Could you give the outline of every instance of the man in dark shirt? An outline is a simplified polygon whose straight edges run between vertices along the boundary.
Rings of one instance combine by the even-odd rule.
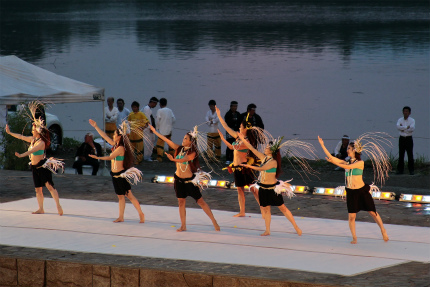
[[[229,127],[235,131],[239,131],[239,127],[241,122],[241,114],[237,111],[238,103],[237,101],[232,101],[230,105],[230,110],[226,113],[224,117],[225,121]],[[232,150],[227,147],[226,152],[226,164],[230,164],[233,160],[233,150]],[[226,133],[226,140],[230,143],[232,144],[235,140],[227,131]]]
[[[252,126],[254,126],[264,129],[264,125],[262,120],[260,116],[259,115],[255,113],[256,108],[257,108],[255,104],[251,103],[252,104],[249,104],[247,108],[247,112],[244,113],[240,116],[242,116],[241,121],[246,120],[252,124]],[[248,120],[247,118],[248,116]]]
[[[88,156],[90,154],[98,156],[102,156],[102,149],[100,144],[94,142],[92,133],[87,133],[85,136],[85,140],[82,144],[78,149],[75,156],[79,158],[74,162],[73,167],[77,170],[78,174],[82,174],[82,165],[91,165],[93,168],[92,175],[97,175],[99,167],[99,160],[95,159]]]

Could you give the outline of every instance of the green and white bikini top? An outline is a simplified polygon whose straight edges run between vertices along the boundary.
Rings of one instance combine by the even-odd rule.
[[[234,149],[238,151],[239,152],[247,153],[250,150],[248,149],[244,149],[238,150],[237,148],[239,148],[240,144],[241,146],[241,142],[239,139],[239,142],[236,138],[236,141],[232,143]],[[236,146],[238,147],[236,148],[235,146]]]
[[[264,171],[264,172],[269,173],[276,173],[277,169],[278,168],[274,167]],[[267,155],[263,161],[263,162],[260,166],[260,167],[264,165],[273,159],[273,157],[267,160]]]
[[[31,154],[34,155],[42,155],[46,152],[43,150],[39,150],[33,153]],[[30,147],[29,145],[29,150],[33,148],[35,145],[40,139],[40,138],[31,143]]]
[[[185,147],[182,147],[180,152],[179,152],[175,158],[178,159],[182,159],[184,158],[187,151],[186,149],[185,151]],[[188,165],[188,161],[184,162],[182,162],[182,164],[187,165]],[[192,160],[191,161],[192,163]]]
[[[355,168],[354,169],[350,169],[345,171],[345,176],[359,175],[362,175],[363,173],[363,169]],[[352,164],[356,162],[356,159],[354,162],[350,162],[349,164]]]

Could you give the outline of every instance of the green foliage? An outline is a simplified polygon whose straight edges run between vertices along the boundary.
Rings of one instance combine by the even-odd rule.
[[[74,150],[78,148],[81,144],[82,143],[73,138],[68,137],[64,137],[63,140],[62,144],[62,148],[65,150]]]
[[[2,146],[2,150],[0,153],[0,165],[3,165],[4,169],[15,170],[29,170],[28,162],[30,161],[28,157],[21,158],[15,157],[15,152],[24,153],[29,148],[29,143],[19,139],[17,139],[7,134],[3,128],[1,131],[2,135],[0,145]],[[28,121],[28,120],[21,116],[17,115],[8,115],[8,124],[11,132],[25,135],[26,136],[31,136],[31,126]]]

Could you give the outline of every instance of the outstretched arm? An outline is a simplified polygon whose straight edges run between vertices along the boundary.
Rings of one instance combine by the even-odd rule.
[[[173,149],[175,150],[179,148],[179,145],[175,144],[175,143],[168,139],[164,136],[157,132],[155,128],[153,126],[149,124],[148,126],[152,132],[160,138],[165,142]]]
[[[327,161],[332,162],[332,163],[337,165],[340,164],[346,164],[346,162],[342,160],[337,158],[330,154],[330,153],[325,146],[322,138],[318,136],[318,140],[324,152],[327,156]]]
[[[107,136],[105,132],[98,127],[96,122],[94,120],[90,119],[89,118],[89,122],[91,126],[93,126],[103,139],[107,141],[110,145],[114,146],[115,144],[115,143],[112,139]]]
[[[33,138],[34,137],[28,136],[24,136],[20,134],[10,132],[9,126],[6,124],[5,130],[7,134],[8,134],[16,138],[27,142],[31,142]]]
[[[364,161],[358,161],[352,164],[348,164],[344,161],[338,159],[334,157],[330,157],[332,158],[326,158],[326,160],[344,169],[353,169],[357,168],[360,169],[364,169]],[[335,161],[336,159],[336,163]]]
[[[260,152],[251,145],[245,138],[241,133],[237,133],[239,138],[241,139],[243,144],[245,144],[247,148],[251,150],[260,160],[263,160],[266,156],[266,155]]]
[[[196,153],[194,152],[190,154],[185,155],[183,158],[179,159],[175,158],[170,154],[166,152],[165,153],[169,160],[173,161],[174,162],[180,163],[184,162],[188,162],[194,159],[196,155]]]
[[[42,141],[38,141],[40,142],[29,150],[24,153],[20,154],[17,152],[15,152],[15,155],[20,158],[25,157],[35,152],[40,150],[44,150],[45,148],[45,143]]]
[[[118,147],[108,156],[99,157],[95,155],[89,154],[88,156],[95,159],[102,160],[111,160],[120,155],[124,152],[124,148],[122,147]]]
[[[215,105],[215,109],[219,120],[221,124],[224,128],[233,138],[237,138],[237,135],[238,133],[229,127],[221,115],[221,113],[218,107],[216,106]]]
[[[227,141],[224,137],[220,130],[218,128],[218,132],[222,141],[224,142],[229,149],[233,150],[233,148],[232,144]]]

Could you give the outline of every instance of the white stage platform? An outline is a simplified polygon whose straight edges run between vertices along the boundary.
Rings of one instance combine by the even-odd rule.
[[[232,212],[213,210],[214,215],[221,227],[220,233],[214,230],[210,220],[200,208],[187,208],[187,232],[175,232],[180,225],[178,207],[152,206],[142,205],[146,220],[145,224],[139,224],[137,212],[129,202],[126,207],[124,223],[112,223],[118,214],[118,203],[64,199],[60,200],[65,213],[62,217],[57,215],[54,201],[50,198],[45,199],[45,215],[30,214],[37,209],[36,198],[16,201],[0,204],[0,244],[6,245],[85,252],[203,261],[217,263],[238,264],[344,275],[350,276],[411,261],[430,262],[430,228],[395,225],[385,225],[390,239],[388,243],[383,242],[377,223],[357,222],[358,245],[350,245],[351,238],[347,221],[297,217],[296,221],[304,234],[299,237],[285,217],[272,216],[271,236],[263,237],[258,235],[264,231],[264,222],[260,214],[250,214],[244,218],[234,218]],[[188,206],[197,206],[189,199]]]

